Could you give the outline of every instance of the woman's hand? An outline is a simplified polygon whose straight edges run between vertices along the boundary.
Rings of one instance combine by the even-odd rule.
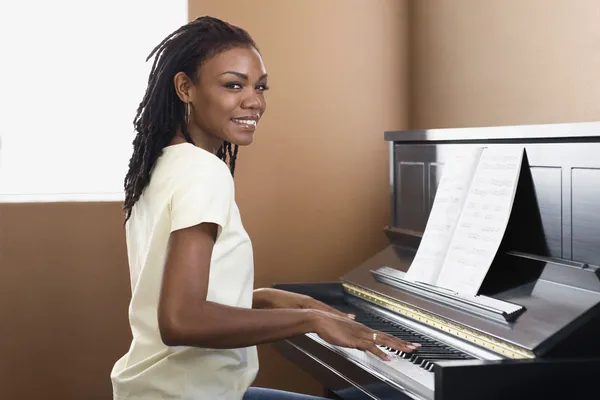
[[[344,318],[354,318],[354,315],[343,313],[309,296],[272,288],[262,288],[254,291],[254,300],[255,308],[290,309],[313,309],[328,312]]]
[[[255,308],[269,308],[310,309],[314,311],[313,332],[317,333],[322,339],[333,345],[361,350],[368,351],[384,360],[389,361],[389,356],[377,346],[387,346],[395,350],[411,352],[421,346],[420,344],[407,342],[384,333],[373,330],[360,323],[354,321],[354,315],[349,315],[341,312],[309,296],[271,288],[256,289],[254,295]]]
[[[333,345],[367,351],[386,361],[390,360],[389,356],[377,346],[386,346],[396,350],[407,352],[411,352],[421,346],[420,344],[407,342],[390,335],[370,329],[364,325],[345,317],[337,316],[339,315],[316,310],[315,313],[316,317],[315,326],[315,332],[324,340]]]

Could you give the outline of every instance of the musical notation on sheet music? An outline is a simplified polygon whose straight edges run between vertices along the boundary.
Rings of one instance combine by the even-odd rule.
[[[420,246],[406,275],[406,279],[435,285],[439,275],[457,224],[482,152],[483,148],[470,148],[457,154],[444,165],[442,176],[438,186],[429,218]]]
[[[483,153],[450,245],[437,284],[464,294],[476,295],[497,252],[509,220],[517,188],[523,156],[523,148],[507,146],[503,147],[486,148]]]

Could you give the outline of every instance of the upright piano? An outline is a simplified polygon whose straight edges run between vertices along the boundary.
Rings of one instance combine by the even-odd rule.
[[[309,295],[347,313],[356,313],[356,320],[372,328],[422,345],[421,349],[408,353],[383,350],[393,355],[392,361],[384,361],[366,352],[331,345],[312,333],[273,344],[279,352],[324,385],[330,398],[345,399],[462,399],[600,399],[600,122],[385,132],[384,138],[389,144],[391,221],[384,229],[389,242],[384,249],[333,282],[274,284],[278,288]],[[514,205],[503,240],[478,293],[473,296],[456,296],[434,286],[420,284],[403,279],[419,246],[446,162],[455,154],[473,146],[522,146],[526,153]]]

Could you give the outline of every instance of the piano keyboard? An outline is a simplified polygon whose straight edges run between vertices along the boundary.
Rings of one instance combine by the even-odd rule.
[[[433,371],[434,362],[444,360],[452,360],[473,359],[474,357],[437,341],[424,335],[420,334],[400,325],[386,320],[381,317],[364,312],[360,312],[357,316],[356,320],[372,329],[386,333],[405,341],[422,344],[420,348],[409,353],[403,352],[381,347],[387,353],[393,356],[404,359],[429,371]]]
[[[340,354],[373,373],[410,393],[420,396],[414,398],[433,398],[434,386],[434,380],[433,367],[437,361],[450,360],[474,359],[474,357],[435,339],[377,315],[355,307],[343,306],[337,308],[346,313],[354,313],[356,316],[355,320],[371,328],[391,335],[404,340],[421,344],[420,348],[409,353],[394,350],[381,346],[377,346],[392,357],[392,361],[385,361],[370,353],[358,350],[333,346],[324,341],[315,334],[308,334],[312,339]]]

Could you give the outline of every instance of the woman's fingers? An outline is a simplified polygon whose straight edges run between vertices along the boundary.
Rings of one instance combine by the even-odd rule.
[[[370,352],[383,360],[387,361],[392,360],[390,356],[378,346],[386,347],[405,352],[411,352],[419,348],[421,345],[417,343],[406,342],[387,334],[380,332],[369,330],[362,333],[364,339],[360,343],[359,349]]]
[[[375,342],[380,345],[389,347],[396,350],[407,352],[411,352],[422,346],[418,343],[413,343],[404,341],[400,339],[394,337],[390,335],[379,332],[373,332],[376,336]]]
[[[390,361],[391,357],[378,347],[377,346],[374,342],[366,340],[362,340],[361,344],[359,347],[360,350],[367,351],[373,354],[381,359],[385,361]]]

